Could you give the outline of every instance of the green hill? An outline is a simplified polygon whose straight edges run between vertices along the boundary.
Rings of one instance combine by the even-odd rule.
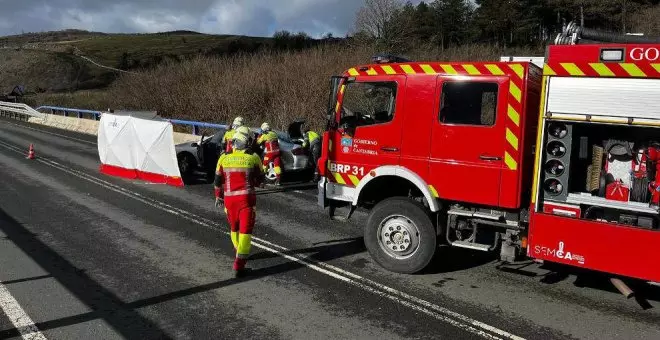
[[[135,71],[149,69],[166,62],[177,62],[190,59],[196,56],[228,56],[241,53],[252,53],[266,49],[282,50],[287,49],[303,49],[317,45],[321,41],[312,39],[304,35],[291,35],[275,38],[204,34],[190,31],[179,31],[149,34],[114,34],[76,30],[65,30],[52,32],[34,33],[0,37],[0,94],[5,93],[18,84],[25,85],[28,92],[55,92],[102,88],[112,83],[120,72],[111,68],[128,71]]]

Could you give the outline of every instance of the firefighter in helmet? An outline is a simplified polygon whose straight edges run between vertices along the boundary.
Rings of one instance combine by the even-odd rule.
[[[233,136],[238,128],[243,126],[244,122],[243,117],[239,116],[234,119],[234,120],[232,124],[231,129],[226,132],[222,140],[222,149],[224,153],[230,153],[232,150],[232,140]]]
[[[236,132],[232,139],[233,152],[222,154],[218,161],[214,183],[215,206],[219,208],[223,206],[229,223],[231,239],[236,253],[233,267],[236,277],[241,276],[245,271],[246,262],[251,250],[251,240],[255,219],[256,194],[255,187],[260,186],[263,180],[263,174],[261,160],[257,155],[248,150],[250,143],[250,138],[242,133]]]
[[[273,170],[276,177],[274,185],[280,185],[281,167],[279,143],[279,137],[271,128],[268,123],[264,122],[261,126],[261,133],[257,140],[257,146],[263,149],[263,164],[264,172],[268,173],[271,162],[273,165]]]
[[[318,160],[321,154],[321,139],[319,135],[315,132],[306,127],[303,134],[303,146],[311,157],[314,163],[315,172],[314,177],[317,181],[319,176],[318,171]]]

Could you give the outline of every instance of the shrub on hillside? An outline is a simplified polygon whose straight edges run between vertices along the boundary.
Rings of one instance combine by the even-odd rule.
[[[49,98],[59,104],[83,107],[96,100],[95,109],[113,108],[118,109],[158,110],[163,116],[219,123],[226,123],[238,115],[244,116],[251,125],[257,126],[264,121],[270,122],[272,126],[282,129],[295,119],[306,119],[312,128],[321,129],[324,123],[324,115],[329,89],[329,77],[357,64],[368,63],[372,55],[379,52],[370,47],[360,46],[322,46],[299,52],[262,53],[222,58],[199,57],[179,63],[170,62],[145,72],[124,75],[105,93],[86,92],[78,103],[75,95],[57,100],[53,96]],[[496,60],[505,52],[492,46],[474,45],[451,49],[420,48],[406,55],[415,60],[470,60]],[[528,55],[542,55],[543,51],[516,50],[505,53]]]

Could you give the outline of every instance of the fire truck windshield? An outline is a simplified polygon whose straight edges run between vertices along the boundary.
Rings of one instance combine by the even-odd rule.
[[[340,125],[345,124],[356,126],[360,126],[380,124],[386,123],[392,120],[394,115],[397,84],[394,82],[353,82],[348,84],[344,94],[340,120]]]

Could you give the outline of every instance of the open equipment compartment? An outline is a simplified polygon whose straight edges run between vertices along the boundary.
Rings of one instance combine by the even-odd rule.
[[[541,183],[542,207],[544,212],[559,215],[650,229],[657,229],[660,225],[659,212],[660,194],[659,190],[660,178],[660,130],[654,127],[555,120],[549,120],[546,125],[545,138],[542,159]]]

